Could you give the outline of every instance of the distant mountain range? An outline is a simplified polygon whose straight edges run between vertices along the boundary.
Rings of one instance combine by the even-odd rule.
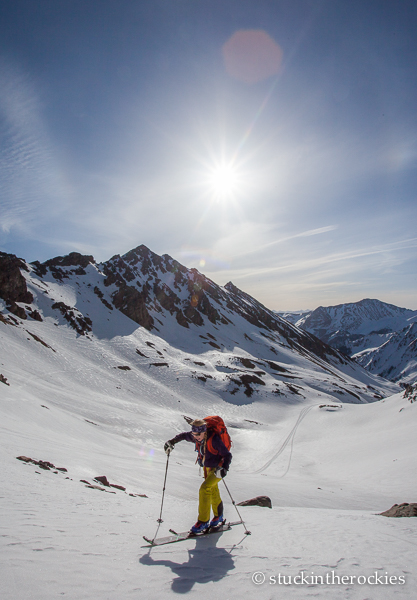
[[[191,377],[209,393],[215,393],[231,404],[249,403],[256,399],[289,403],[304,398],[358,403],[373,401],[398,391],[398,386],[367,371],[359,364],[315,336],[283,319],[231,283],[221,287],[194,269],[188,269],[168,255],[159,256],[142,245],[121,256],[117,255],[103,263],[96,263],[93,257],[74,253],[46,261],[29,263],[11,254],[0,253],[0,331],[12,345],[18,344],[27,361],[35,350],[66,356],[65,365],[69,365],[75,353],[85,352],[86,365],[95,364],[99,373],[104,356],[120,356],[114,368],[143,374],[174,388],[181,377]]]
[[[368,370],[396,382],[413,383],[417,378],[417,311],[402,308],[373,299],[365,299],[356,303],[349,303],[326,307],[319,307],[312,311],[301,313],[277,313],[298,327],[313,334],[323,341],[351,357]]]

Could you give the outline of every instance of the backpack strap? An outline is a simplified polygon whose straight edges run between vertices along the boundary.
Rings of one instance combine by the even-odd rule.
[[[200,441],[195,441],[195,449],[197,453],[198,451],[198,455],[196,459],[196,464],[200,460],[203,466],[204,466],[205,456],[205,450],[207,446],[207,440],[203,439],[200,443]]]
[[[218,450],[215,449],[213,445],[213,444],[212,440],[215,434],[219,435],[215,430],[211,429],[207,429],[207,440],[206,442],[207,448],[211,454],[215,455],[219,454]]]

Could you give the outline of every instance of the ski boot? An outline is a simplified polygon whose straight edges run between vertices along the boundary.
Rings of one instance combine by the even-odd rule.
[[[210,529],[215,529],[218,527],[219,527],[225,523],[225,519],[222,514],[218,516],[214,516],[210,523]]]
[[[193,534],[197,534],[202,533],[206,530],[209,529],[210,525],[209,521],[205,522],[199,521],[197,521],[193,527],[191,527],[190,533]]]

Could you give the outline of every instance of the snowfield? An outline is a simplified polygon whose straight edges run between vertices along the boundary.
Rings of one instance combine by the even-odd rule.
[[[417,406],[399,394],[368,404],[342,404],[338,398],[314,389],[313,375],[309,397],[297,397],[297,402],[265,395],[236,405],[189,375],[174,348],[166,346],[170,368],[144,367],[129,371],[116,368],[126,364],[127,346],[157,338],[140,328],[130,337],[86,340],[66,326],[28,321],[23,329],[0,322],[0,370],[10,385],[0,383],[2,488],[1,555],[2,598],[6,600],[92,599],[165,598],[181,594],[207,599],[219,592],[224,599],[240,598],[245,594],[267,599],[276,597],[350,599],[413,598],[416,582],[417,519],[392,519],[377,515],[395,503],[416,501],[416,431]],[[158,524],[166,461],[162,443],[187,426],[182,416],[223,415],[234,442],[232,467],[226,482],[236,503],[262,494],[271,497],[273,509],[249,506],[238,508],[251,534],[246,536],[243,525],[230,531],[161,547],[147,548],[142,536],[168,535],[169,528],[185,531],[196,521],[198,488],[201,482],[192,444],[178,445],[170,457],[162,523]],[[94,477],[101,476],[127,489],[87,487],[80,479],[95,485]],[[46,461],[67,471],[45,470],[34,464],[15,459],[19,456]],[[221,486],[227,519],[237,520],[237,514],[225,488]]]
[[[416,440],[417,402],[400,387],[373,374],[277,316],[231,284],[222,289],[199,274],[141,247],[100,267],[79,254],[35,266],[3,255],[16,287],[2,289],[8,300],[0,301],[0,447],[2,471],[0,536],[2,600],[92,600],[163,599],[187,594],[191,598],[241,599],[245,595],[268,599],[282,597],[344,599],[413,598],[416,584],[417,519],[379,516],[395,503],[416,502]],[[162,522],[158,524],[167,459],[162,444],[188,427],[182,416],[202,417],[214,414],[223,416],[233,440],[231,469],[225,481],[234,501],[221,483],[226,519],[236,522],[239,511],[245,522],[229,531],[159,547],[148,548],[143,536],[150,538],[188,529],[196,522],[198,489],[202,481],[192,444],[180,443],[169,458]],[[232,505],[262,495],[270,496],[272,508]],[[109,486],[94,479],[106,476]],[[147,329],[131,318],[143,319]]]

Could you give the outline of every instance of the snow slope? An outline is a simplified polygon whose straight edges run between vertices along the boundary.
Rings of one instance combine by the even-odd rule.
[[[309,315],[313,311],[309,310],[304,310],[300,311],[274,311],[278,316],[284,319],[293,324],[296,324],[300,319]]]
[[[379,347],[366,349],[352,356],[355,360],[370,372],[377,373],[394,381],[400,381],[406,384],[411,384],[417,381],[417,323],[414,322],[404,329],[391,335],[387,341]]]
[[[396,387],[363,372],[364,383],[354,378],[363,371],[350,368],[350,375],[270,339],[269,343],[280,354],[262,355],[263,362],[273,358],[287,373],[268,368],[269,385],[258,386],[251,396],[230,392],[229,370],[237,369],[236,356],[260,361],[253,348],[264,350],[253,324],[253,341],[242,351],[196,345],[199,354],[179,348],[185,337],[175,346],[115,311],[77,291],[77,285],[35,282],[54,297],[49,301],[43,292],[34,299],[45,320],[19,319],[4,309],[0,327],[0,370],[7,383],[0,383],[2,489],[1,562],[2,597],[8,600],[86,599],[165,598],[181,594],[208,598],[217,592],[230,599],[249,593],[265,599],[284,593],[272,577],[304,575],[304,582],[286,586],[286,593],[295,598],[410,598],[414,597],[417,535],[414,519],[389,519],[376,514],[396,503],[417,501],[415,432],[417,404],[398,394],[377,403],[367,387],[371,382],[380,393]],[[200,481],[191,444],[177,445],[169,464],[162,525],[157,525],[166,463],[163,442],[186,427],[182,415],[222,414],[234,439],[232,467],[226,482],[236,502],[264,494],[271,496],[273,508],[239,507],[251,535],[246,537],[242,526],[225,533],[150,550],[143,547],[142,535],[167,534],[169,527],[184,531],[196,520],[196,499]],[[52,301],[74,302],[84,316],[88,304],[92,315],[103,306],[99,329],[80,336],[57,311],[46,316]],[[50,462],[68,471],[47,470],[15,459],[21,455]],[[87,487],[81,480],[94,484],[94,477],[103,476],[127,489]],[[302,394],[285,391],[283,375],[298,376]],[[360,395],[358,403],[344,402],[337,384]],[[238,516],[225,489],[221,490],[228,519]],[[264,573],[265,583],[253,583],[253,573]],[[283,394],[273,394],[274,385],[282,385]],[[214,375],[205,382],[191,375]],[[326,584],[308,578],[321,574]],[[168,367],[152,366],[159,361],[168,363]],[[375,573],[384,578],[374,585]],[[220,344],[227,341],[216,331]],[[372,578],[366,585],[359,577]],[[394,583],[383,583],[389,575]]]
[[[174,389],[179,379],[190,377],[197,380],[207,394],[220,394],[224,400],[237,406],[259,400],[274,398],[279,402],[297,403],[307,396],[338,396],[342,402],[370,402],[400,390],[398,386],[371,374],[338,351],[281,319],[254,299],[229,283],[224,288],[216,285],[195,270],[188,270],[168,256],[159,257],[142,245],[121,257],[117,256],[98,266],[91,257],[74,254],[31,265],[12,257],[15,288],[20,287],[20,296],[4,289],[3,320],[7,331],[12,337],[29,335],[51,351],[66,356],[68,343],[60,353],[56,344],[61,344],[61,337],[56,337],[56,327],[62,333],[68,326],[74,330],[71,347],[90,356],[96,356],[101,368],[110,368],[101,355],[109,349],[117,354],[117,361],[111,368],[124,367],[129,373],[128,380],[133,382],[140,372],[162,371],[157,377]]]

